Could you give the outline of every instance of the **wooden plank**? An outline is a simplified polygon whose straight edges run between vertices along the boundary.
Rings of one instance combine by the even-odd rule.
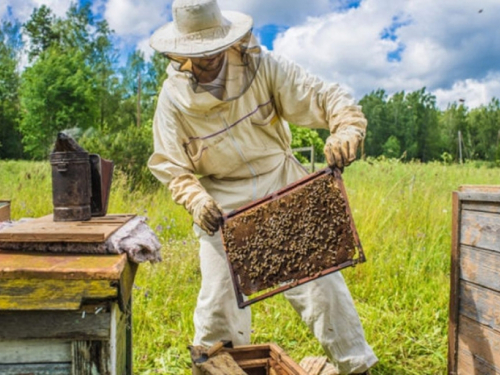
[[[493,366],[489,363],[478,357],[474,356],[471,352],[467,350],[462,348],[458,354],[458,370],[457,375],[472,375],[476,374],[487,375],[500,375],[500,369]]]
[[[461,233],[460,240],[462,244],[471,246],[500,252],[500,217],[496,214],[482,212],[461,210]]]
[[[463,185],[459,187],[458,191],[462,193],[487,193],[500,194],[500,185]]]
[[[126,312],[126,308],[129,306],[129,302],[132,294],[133,284],[138,267],[138,264],[130,262],[127,262],[125,266],[123,271],[120,276],[119,289],[119,302],[121,310]]]
[[[80,375],[121,375],[111,371],[110,350],[109,341],[74,341],[72,347],[72,373]]]
[[[482,202],[499,203],[500,201],[500,194],[497,192],[474,192],[470,191],[472,192],[460,192],[459,195],[460,201],[478,202]]]
[[[5,375],[72,375],[72,368],[71,363],[54,363],[52,364],[22,364],[4,365],[0,364],[0,374]]]
[[[0,341],[0,364],[7,364],[32,363],[44,363],[67,362],[71,362],[71,345],[70,341],[60,340],[9,340],[3,341]]]
[[[0,312],[0,340],[52,339],[87,340],[98,340],[109,339],[110,331],[111,314],[105,305],[98,305],[84,310],[70,311],[6,311]]]
[[[6,221],[10,220],[10,202],[8,201],[0,201],[0,222],[2,221]]]
[[[500,293],[477,285],[462,281],[460,289],[460,314],[461,314],[490,328],[499,332],[500,334]]]
[[[500,291],[500,253],[492,251],[484,250],[467,246],[460,246],[460,271],[462,279],[476,284],[481,285],[496,291]]]
[[[448,342],[448,374],[455,374],[457,370],[458,331],[459,291],[460,274],[459,271],[459,258],[460,250],[459,246],[460,230],[460,219],[461,207],[457,192],[453,192],[452,197],[452,227],[451,250],[450,288],[449,311]]]
[[[136,215],[110,215],[103,217],[95,217],[88,221],[62,222],[54,222],[51,215],[48,216],[19,223],[11,227],[0,230],[0,249],[1,247],[1,242],[72,242],[95,243],[102,243],[112,234],[118,229]]]
[[[491,329],[460,314],[459,329],[459,351],[467,350],[476,358],[480,359],[494,368],[500,368],[500,340],[500,332]]]
[[[90,300],[117,300],[118,296],[118,288],[107,280],[51,280],[29,279],[0,279],[0,310],[79,310],[83,301]]]
[[[123,271],[127,264],[127,254],[113,255],[89,255],[37,253],[33,254],[0,251],[0,279],[21,279],[26,278],[49,279],[85,279],[120,280]]]
[[[461,203],[464,210],[473,211],[488,212],[500,214],[500,203],[482,202],[469,202],[465,201]]]

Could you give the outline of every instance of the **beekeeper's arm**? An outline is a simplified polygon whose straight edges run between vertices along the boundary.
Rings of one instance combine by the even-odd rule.
[[[222,214],[222,210],[215,200],[205,190],[194,173],[192,165],[184,150],[177,125],[181,123],[182,119],[176,118],[175,112],[168,109],[169,104],[161,93],[160,95],[153,123],[154,151],[148,162],[148,166],[157,179],[170,189],[173,200],[178,204],[183,205],[192,216],[194,222],[211,236],[218,230]]]
[[[355,160],[357,148],[364,137],[367,123],[361,109],[350,95],[335,84],[328,84],[309,74],[302,68],[291,62],[277,56],[270,55],[264,60],[266,68],[270,70],[268,76],[269,84],[274,96],[277,108],[285,120],[295,124],[312,128],[325,128],[330,130],[330,135],[326,141],[324,150],[328,165],[341,168],[348,165]]]

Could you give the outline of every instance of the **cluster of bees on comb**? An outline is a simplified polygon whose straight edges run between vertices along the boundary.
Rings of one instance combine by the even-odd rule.
[[[225,222],[222,231],[223,239],[228,258],[234,273],[238,279],[241,291],[247,295],[275,286],[281,283],[317,276],[321,271],[338,265],[353,258],[355,253],[355,244],[349,218],[346,211],[346,202],[332,175],[326,174],[282,196],[251,208],[232,217]]]

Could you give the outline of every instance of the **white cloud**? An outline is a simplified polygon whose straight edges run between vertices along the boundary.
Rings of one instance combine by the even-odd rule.
[[[119,36],[138,38],[142,38],[149,35],[150,32],[168,21],[167,8],[167,2],[163,0],[142,0],[138,1],[130,0],[109,0],[106,5],[104,15],[110,26],[116,33]]]
[[[339,1],[319,0],[281,0],[277,1],[263,0],[218,0],[221,9],[226,10],[236,10],[250,15],[254,18],[254,22],[257,27],[268,24],[274,24],[291,26],[304,21],[309,16],[315,16],[330,12]]]
[[[382,88],[390,93],[403,90],[412,91],[424,87],[433,92],[450,92],[460,86],[459,81],[470,88],[473,82],[484,87],[484,97],[487,102],[493,94],[494,84],[488,84],[499,70],[500,52],[498,18],[500,7],[498,0],[464,0],[459,2],[455,0],[410,0],[400,1],[364,0],[358,8],[340,12],[334,12],[318,17],[310,18],[301,24],[290,28],[277,38],[274,45],[276,51],[289,57],[324,79],[338,82],[352,88],[357,98],[378,88]]]
[[[493,97],[500,99],[500,73],[498,72],[487,75],[483,80],[467,79],[453,83],[453,86],[449,89],[437,89],[434,93],[436,97],[438,105],[442,108],[446,108],[449,103],[457,103],[461,100],[464,100],[466,106],[472,108],[487,104],[490,102]]]
[[[34,8],[38,8],[44,5],[48,6],[56,16],[64,16],[69,8],[69,7],[72,2],[71,0],[21,0],[23,1],[15,0],[6,0],[5,6],[0,6],[0,19],[3,19],[7,14],[9,9],[12,9],[13,15],[18,20],[23,23],[29,19],[34,9]],[[3,3],[5,0],[2,0]]]

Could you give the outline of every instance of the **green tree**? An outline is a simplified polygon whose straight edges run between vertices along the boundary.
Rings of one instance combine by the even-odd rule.
[[[22,44],[20,30],[21,25],[17,21],[11,22],[3,21],[0,25],[0,131],[0,159],[7,158],[20,158],[22,154],[21,136],[18,130],[18,125],[20,117],[19,102],[19,97],[18,93],[20,82],[20,78],[17,68],[20,50]]]
[[[465,136],[469,134],[469,129],[467,121],[468,113],[467,107],[462,104],[452,103],[448,105],[446,110],[440,114],[439,119],[441,134],[445,150],[458,161],[460,157],[459,138],[459,131],[462,139]],[[462,160],[465,156],[465,151],[462,147]]]
[[[24,114],[20,127],[26,152],[31,156],[38,159],[46,157],[58,131],[76,127],[84,130],[92,126],[96,121],[97,115],[95,101],[93,76],[91,70],[85,63],[85,57],[80,50],[63,50],[58,46],[52,46],[41,54],[34,65],[24,71],[21,89],[22,97],[21,103]]]
[[[500,101],[494,97],[488,105],[472,109],[469,114],[468,119],[468,125],[470,129],[470,140],[468,140],[468,145],[472,150],[472,154],[473,158],[482,160],[495,161],[497,157],[497,151],[499,146],[500,136]]]
[[[30,61],[32,61],[53,44],[59,42],[60,38],[60,34],[56,31],[55,26],[56,18],[49,7],[43,4],[41,7],[34,9],[29,20],[24,25],[24,29],[29,39],[28,48],[28,54]]]
[[[316,161],[320,162],[324,161],[324,155],[323,151],[324,147],[324,142],[318,134],[318,132],[314,129],[298,126],[290,124],[290,128],[292,135],[292,139],[291,148],[298,148],[314,146],[314,156]],[[308,154],[306,158],[303,154],[297,152],[295,155],[301,162],[311,162]]]

